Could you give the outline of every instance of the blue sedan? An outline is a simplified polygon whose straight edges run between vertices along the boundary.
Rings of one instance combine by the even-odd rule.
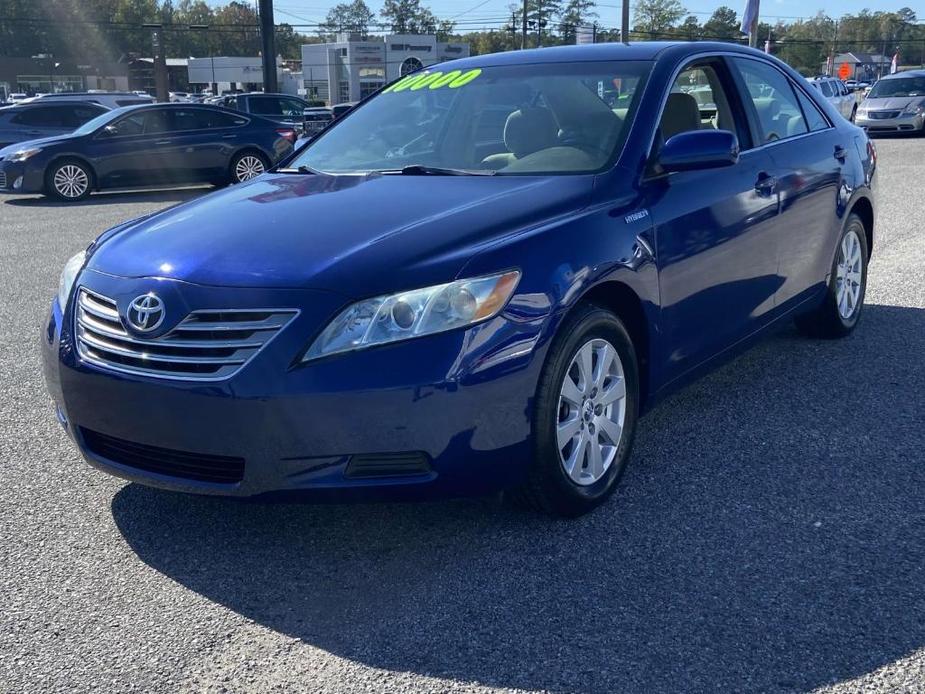
[[[792,318],[807,336],[835,339],[853,332],[861,315],[873,238],[875,151],[864,132],[839,116],[799,74],[771,56],[726,43],[602,44],[490,55],[445,63],[388,85],[274,170],[231,188],[111,229],[67,263],[43,334],[45,373],[61,422],[89,464],[129,480],[174,490],[238,496],[293,494],[314,498],[427,498],[503,490],[528,505],[565,517],[582,514],[608,499],[628,463],[639,416],[664,396]]]
[[[71,133],[22,142],[0,149],[0,193],[43,193],[66,202],[83,200],[95,189],[205,182],[220,184],[245,181],[262,173],[291,152],[296,136],[295,130],[256,116],[233,113],[216,107],[173,104],[122,107],[105,113],[85,123]]]

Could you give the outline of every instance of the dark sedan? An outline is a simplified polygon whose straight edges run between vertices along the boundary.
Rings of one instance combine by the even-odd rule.
[[[83,199],[93,190],[181,183],[206,182],[217,184],[246,181],[262,173],[291,151],[295,135],[293,130],[256,116],[232,113],[220,108],[185,104],[158,104],[115,109],[89,121],[70,134],[24,142],[0,150],[0,192],[25,193],[43,193],[69,202]]]

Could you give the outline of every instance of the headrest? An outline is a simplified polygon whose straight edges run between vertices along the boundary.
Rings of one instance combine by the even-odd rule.
[[[695,98],[687,94],[679,92],[673,92],[669,95],[660,125],[662,135],[665,141],[678,133],[701,129],[701,125],[699,108]]]
[[[531,107],[522,107],[521,109],[510,114],[506,121],[504,131],[504,142],[509,151],[519,158],[537,151],[557,145],[558,126],[552,114],[547,108]]]

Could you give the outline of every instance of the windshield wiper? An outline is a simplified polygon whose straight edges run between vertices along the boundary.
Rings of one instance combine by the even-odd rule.
[[[479,170],[448,168],[428,166],[417,164],[408,165],[400,169],[388,170],[379,170],[374,173],[386,174],[417,175],[458,176],[484,176],[495,175],[497,171],[491,170]]]

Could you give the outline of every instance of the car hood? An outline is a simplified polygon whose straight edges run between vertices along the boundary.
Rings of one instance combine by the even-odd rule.
[[[452,176],[267,174],[252,181],[211,194],[120,227],[100,239],[87,267],[115,276],[172,278],[197,284],[246,287],[301,287],[327,290],[358,297],[444,282],[456,276],[469,258],[502,237],[572,214],[589,203],[594,176]]]
[[[81,137],[71,133],[30,140],[21,141],[0,149],[0,157],[10,154],[20,150],[32,147],[43,147],[72,140]]]
[[[912,97],[904,97],[868,98],[863,102],[863,107],[872,110],[901,110],[908,106],[910,103],[923,101],[925,97],[921,96],[916,96]]]

